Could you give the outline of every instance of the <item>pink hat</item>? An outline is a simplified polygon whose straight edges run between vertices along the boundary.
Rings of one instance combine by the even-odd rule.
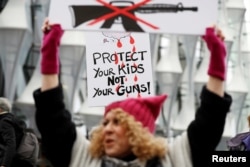
[[[129,114],[135,117],[136,120],[142,123],[143,126],[148,128],[151,133],[153,133],[155,129],[155,121],[157,118],[159,114],[161,109],[164,102],[167,97],[167,95],[159,95],[157,96],[148,97],[142,98],[131,98],[121,101],[114,102],[110,104],[105,107],[105,115],[111,110],[113,109],[120,108],[122,109]]]

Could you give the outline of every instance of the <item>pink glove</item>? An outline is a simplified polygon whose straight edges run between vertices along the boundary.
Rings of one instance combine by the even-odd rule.
[[[222,80],[225,80],[226,70],[226,51],[225,46],[223,41],[220,37],[215,34],[215,28],[210,28],[210,27],[206,29],[206,34],[203,36],[202,37],[206,42],[207,46],[210,51],[211,55],[210,59],[210,63],[208,69],[208,75],[218,78]]]
[[[59,47],[61,38],[64,32],[59,24],[55,24],[50,27],[50,30],[47,30],[44,34],[43,41],[41,49],[42,58],[41,63],[41,73],[44,74],[58,74],[59,72]]]

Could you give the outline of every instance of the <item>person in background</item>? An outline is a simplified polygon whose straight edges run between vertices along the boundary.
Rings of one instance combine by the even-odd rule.
[[[41,50],[41,67],[42,79],[41,88],[34,90],[33,94],[36,108],[36,123],[41,135],[43,152],[47,159],[51,162],[54,167],[142,167],[199,167],[204,166],[209,162],[212,153],[215,149],[221,138],[224,128],[226,116],[232,102],[231,96],[224,92],[224,83],[226,71],[226,51],[224,43],[224,37],[221,31],[217,31],[215,27],[208,27],[203,38],[211,53],[210,63],[208,69],[209,80],[204,86],[200,96],[201,100],[201,104],[196,113],[195,119],[191,122],[186,131],[171,140],[154,136],[155,122],[160,112],[162,106],[168,95],[158,95],[150,97],[138,98],[130,98],[120,101],[114,102],[106,106],[105,109],[102,122],[94,129],[90,136],[90,140],[86,139],[84,133],[78,129],[72,121],[70,112],[65,107],[63,100],[63,94],[62,85],[59,79],[59,51],[60,41],[64,31],[59,24],[51,24],[47,19],[42,27],[44,34]],[[208,142],[204,142],[205,138]]]
[[[248,132],[242,132],[237,134],[233,137],[227,141],[227,146],[230,152],[231,151],[250,151],[250,131],[246,131]],[[250,128],[250,114],[247,118],[248,124],[248,128]]]
[[[11,113],[11,104],[7,98],[1,97],[0,98],[0,167],[32,167],[33,165],[24,161],[20,159],[16,156],[16,150],[18,147],[21,141],[24,134],[23,128],[24,129],[26,125],[21,126],[21,120],[18,119],[15,115]]]

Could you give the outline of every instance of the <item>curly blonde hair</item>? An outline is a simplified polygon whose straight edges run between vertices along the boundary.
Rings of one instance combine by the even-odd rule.
[[[114,113],[120,124],[122,126],[126,129],[127,129],[126,135],[128,138],[132,153],[138,158],[142,160],[147,160],[151,159],[155,157],[159,157],[162,158],[167,152],[167,140],[161,137],[156,137],[152,134],[150,133],[148,129],[144,128],[140,122],[136,121],[134,117],[125,112],[122,109],[118,108],[113,110],[109,111]],[[102,133],[103,129],[103,125],[99,125],[99,126],[95,128],[91,134],[90,141],[91,141],[90,145],[89,150],[92,156],[99,158],[106,154],[105,153],[103,143],[103,137]]]

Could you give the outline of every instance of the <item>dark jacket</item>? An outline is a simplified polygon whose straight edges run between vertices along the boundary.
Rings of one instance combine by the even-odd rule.
[[[16,149],[20,142],[22,138],[23,134],[23,130],[19,125],[19,123],[17,119],[13,114],[9,113],[3,113],[5,114],[0,114],[0,166],[3,166],[8,167],[12,166],[12,162],[14,161],[16,152]]]
[[[223,98],[207,90],[205,86],[204,86],[202,91],[200,97],[201,104],[196,113],[195,118],[188,127],[187,131],[190,144],[193,163],[193,167],[200,167],[205,165],[203,164],[207,164],[211,163],[211,157],[216,148],[220,141],[224,130],[225,120],[226,122],[226,116],[230,108],[232,101],[231,96],[225,93]],[[209,166],[211,165],[206,165]]]
[[[66,111],[63,99],[62,85],[55,88],[44,92],[39,89],[34,92],[34,96],[36,108],[36,123],[42,137],[43,152],[48,159],[50,160],[54,167],[68,167],[70,162],[72,147],[76,138],[76,127],[72,121],[70,112]],[[203,166],[205,167],[209,160],[212,152],[216,147],[220,140],[224,129],[225,119],[230,107],[232,100],[230,95],[225,94],[223,98],[209,91],[204,87],[201,94],[201,105],[197,111],[195,119],[189,126],[187,131],[191,150],[191,154],[194,167],[199,167]],[[209,143],[205,143],[208,139]]]

